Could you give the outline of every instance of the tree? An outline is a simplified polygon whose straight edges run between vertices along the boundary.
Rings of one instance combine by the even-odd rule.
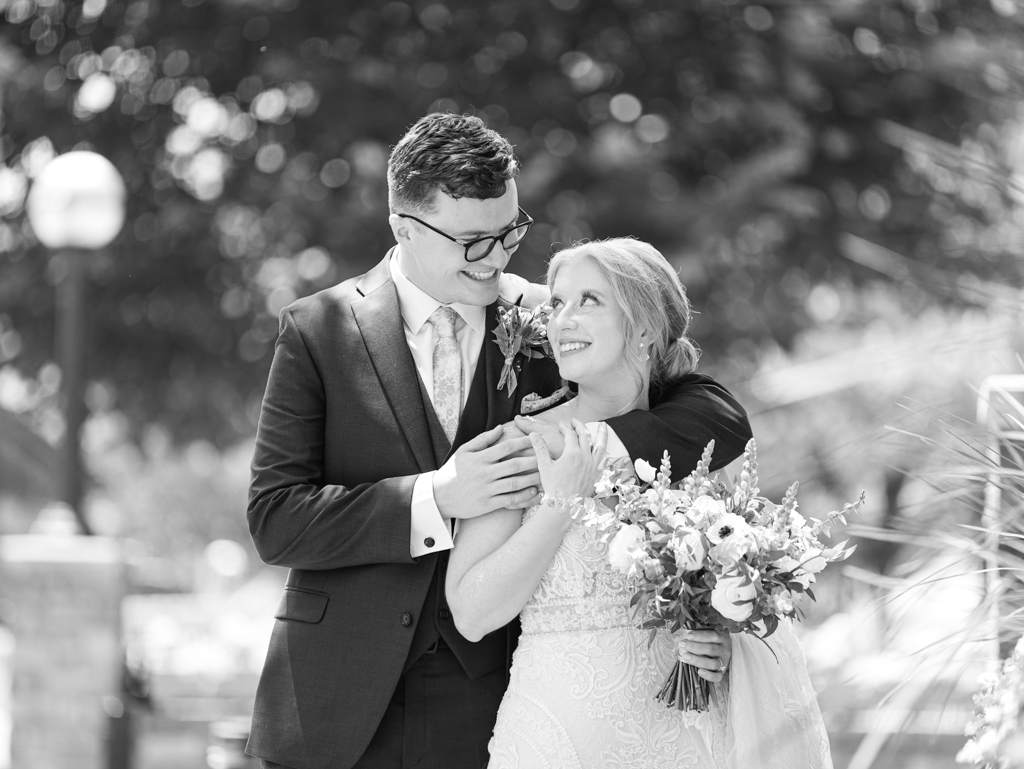
[[[24,223],[22,198],[30,178],[53,153],[88,146],[112,159],[129,186],[128,224],[113,249],[93,262],[92,403],[125,411],[135,426],[161,421],[180,439],[207,438],[223,443],[252,432],[276,334],[278,310],[293,299],[370,268],[389,246],[384,168],[389,147],[419,115],[434,109],[477,113],[514,142],[523,161],[520,201],[538,223],[516,258],[518,272],[536,279],[550,250],[579,238],[630,234],[653,242],[677,264],[699,311],[693,331],[711,362],[753,361],[764,346],[788,346],[801,330],[820,322],[863,322],[853,293],[877,280],[901,283],[908,305],[991,302],[985,281],[1021,285],[1017,113],[1024,60],[1021,15],[1010,0],[867,0],[857,3],[746,3],[735,0],[573,0],[301,3],[297,0],[85,0],[5,0],[0,52],[0,364],[35,377],[52,357],[54,273]]]

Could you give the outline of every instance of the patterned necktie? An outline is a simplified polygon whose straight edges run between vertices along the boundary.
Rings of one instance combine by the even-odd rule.
[[[461,354],[455,332],[455,321],[459,315],[451,307],[439,306],[428,320],[435,329],[435,341],[432,359],[433,371],[433,403],[436,414],[450,443],[453,442],[458,426],[463,400],[463,378]]]

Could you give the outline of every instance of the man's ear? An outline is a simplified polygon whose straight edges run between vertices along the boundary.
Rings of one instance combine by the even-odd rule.
[[[412,225],[410,220],[403,218],[395,213],[391,213],[388,219],[392,232],[396,242],[401,245],[408,246],[412,235]]]

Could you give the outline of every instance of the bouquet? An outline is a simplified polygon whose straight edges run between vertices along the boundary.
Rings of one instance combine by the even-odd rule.
[[[606,530],[602,539],[609,542],[608,555],[612,567],[636,579],[638,586],[632,600],[641,629],[650,630],[650,644],[660,628],[673,632],[705,626],[723,632],[746,632],[764,640],[776,630],[780,617],[801,618],[796,599],[802,593],[814,598],[811,588],[816,576],[828,563],[843,560],[855,550],[844,542],[828,548],[820,540],[834,524],[860,508],[865,496],[820,520],[807,520],[797,510],[797,483],[792,484],[779,506],[758,494],[755,444],[752,439],[746,446],[742,471],[733,488],[709,473],[714,441],[708,444],[695,470],[680,484],[670,483],[670,459],[666,451],[658,471],[642,460],[634,462],[636,473],[607,467],[597,487],[597,498],[612,498],[614,507],[592,502],[581,507],[583,522]],[[677,661],[656,699],[680,710],[707,710],[712,686],[691,665]]]
[[[975,719],[967,726],[966,733],[969,739],[956,757],[958,763],[971,764],[984,769],[1021,769],[1024,765],[1024,638],[1020,638],[1012,655],[1002,663],[1001,669],[997,675],[988,675],[983,679],[981,690],[975,694]]]

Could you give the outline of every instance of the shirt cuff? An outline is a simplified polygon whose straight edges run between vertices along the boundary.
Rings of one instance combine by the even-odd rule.
[[[622,457],[627,457],[632,459],[623,443],[608,423],[604,423],[607,431],[606,455],[611,459],[616,459]],[[585,424],[591,437],[592,442],[596,440],[597,429],[601,422],[589,422]]]
[[[414,484],[411,506],[410,553],[413,558],[434,552],[438,552],[453,548],[453,541],[447,520],[442,517],[434,499],[432,485],[433,471],[418,476]]]

